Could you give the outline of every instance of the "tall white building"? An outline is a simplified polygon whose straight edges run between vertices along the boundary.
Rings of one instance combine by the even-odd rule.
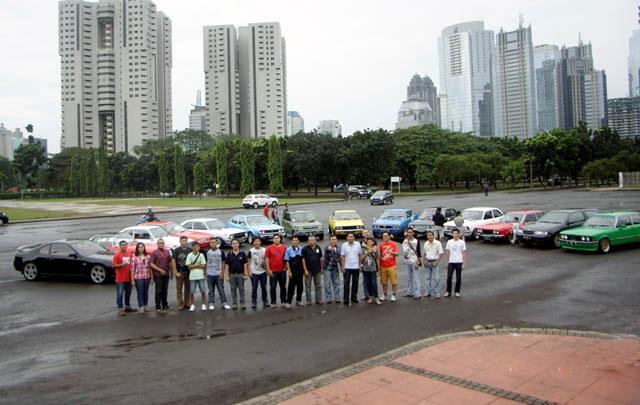
[[[287,134],[292,135],[296,134],[300,132],[304,132],[304,118],[300,115],[298,111],[288,111],[287,116]]]
[[[218,25],[203,27],[204,42],[205,102],[207,107],[206,130],[209,135],[214,136],[224,134],[240,134],[241,106],[239,75],[238,44],[236,28],[232,25]]]
[[[239,28],[238,35],[238,41],[240,92],[240,132],[242,136],[250,138],[267,137],[272,135],[281,136],[287,135],[286,57],[286,45],[278,22],[254,23]]]
[[[525,28],[521,24],[517,30],[508,32],[501,30],[496,36],[496,44],[492,58],[492,82],[493,88],[494,130],[496,136],[515,137],[519,139],[533,138],[537,132],[536,99],[534,67],[534,58],[531,31],[531,26]]]
[[[13,132],[4,127],[6,126],[2,123],[0,125],[0,156],[7,158],[9,160],[13,160]]]
[[[440,106],[441,128],[463,132],[471,132],[476,135],[485,136],[492,136],[491,93],[491,54],[494,43],[494,31],[484,30],[484,21],[474,21],[453,25],[444,29],[438,39],[440,82]]]
[[[544,45],[534,46],[534,62],[536,89],[537,117],[537,123],[538,131],[548,131],[558,127],[558,118],[557,120],[559,98],[558,95],[559,88],[558,77],[558,63],[561,58],[560,50],[556,45]]]
[[[634,30],[632,36],[629,40],[628,70],[629,79],[629,97],[635,97],[640,96],[640,30]]]
[[[338,120],[321,120],[318,125],[318,133],[329,135],[334,136],[332,137],[337,137],[342,135],[342,130],[341,125]]]
[[[61,60],[61,104],[62,110],[61,147],[99,147],[101,141],[108,152],[133,152],[133,148],[149,140],[164,138],[172,134],[172,107],[171,92],[172,42],[171,21],[163,12],[158,12],[154,3],[149,0],[101,0],[94,2],[79,0],[64,0],[59,2],[59,53]]]
[[[585,103],[584,101],[585,113],[584,118],[588,127],[592,129],[599,129],[608,125],[607,87],[606,82],[606,75],[604,70],[595,70],[584,75],[584,93]]]

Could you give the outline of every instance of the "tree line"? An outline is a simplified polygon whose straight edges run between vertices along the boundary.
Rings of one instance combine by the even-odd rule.
[[[304,188],[317,194],[319,188],[333,189],[336,184],[366,184],[376,187],[389,187],[390,176],[402,176],[404,184],[415,190],[420,186],[453,188],[462,182],[468,189],[485,181],[496,187],[502,182],[511,186],[532,180],[543,185],[552,177],[577,183],[583,177],[592,183],[617,181],[618,171],[640,171],[640,139],[624,139],[607,127],[593,131],[583,125],[572,130],[556,129],[523,141],[512,138],[482,137],[449,131],[429,125],[391,131],[382,129],[358,131],[348,137],[337,137],[313,132],[251,140],[233,136],[210,137],[203,132],[188,130],[178,132],[166,139],[150,141],[136,148],[133,156],[125,153],[108,154],[102,149],[68,148],[47,160],[37,143],[19,146],[13,162],[0,160],[3,185],[45,189],[73,196],[105,196],[128,192],[150,193],[201,194],[217,184],[221,193],[239,192],[243,195],[259,191],[279,194]]]

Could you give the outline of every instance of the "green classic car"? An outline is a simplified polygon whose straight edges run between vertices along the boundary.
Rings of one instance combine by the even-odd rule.
[[[616,246],[624,244],[640,242],[640,213],[631,211],[615,211],[611,212],[601,212],[592,216],[585,222],[583,226],[562,231],[560,240],[562,248],[574,250],[597,251],[604,253],[608,253],[612,246]]]
[[[318,237],[321,241],[324,237],[324,231],[322,223],[316,220],[313,213],[310,211],[288,211],[283,214],[282,225],[284,227],[286,234],[290,237],[296,236],[301,237],[307,237],[312,235]]]

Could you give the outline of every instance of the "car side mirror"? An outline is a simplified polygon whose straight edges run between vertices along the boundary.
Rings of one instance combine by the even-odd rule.
[[[76,259],[78,258],[77,254],[73,253],[72,253],[68,255],[70,258]]]
[[[620,225],[619,224],[618,228],[623,229],[624,229],[628,226],[624,224]]]

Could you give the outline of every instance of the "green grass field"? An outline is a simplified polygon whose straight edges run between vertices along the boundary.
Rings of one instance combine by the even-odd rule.
[[[0,211],[4,212],[8,215],[10,222],[24,220],[44,219],[57,218],[71,217],[76,216],[82,216],[82,214],[76,212],[62,211],[39,210],[16,208],[0,207]]]

